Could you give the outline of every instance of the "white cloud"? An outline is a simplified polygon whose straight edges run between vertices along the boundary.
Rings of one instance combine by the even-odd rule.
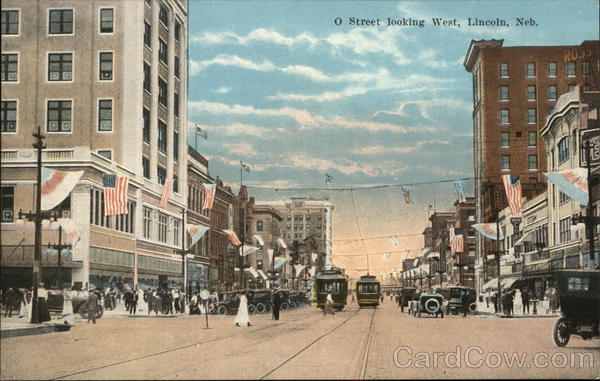
[[[236,55],[218,55],[218,56],[210,60],[201,61],[199,62],[191,60],[189,62],[191,75],[195,74],[213,65],[230,66],[259,71],[271,71],[276,69],[272,62],[265,60],[261,63],[257,63],[240,57]]]
[[[238,155],[246,157],[251,156],[249,157],[256,156],[256,152],[252,144],[244,142],[245,143],[233,143],[223,144],[223,147],[228,150],[230,154]]]
[[[232,89],[229,87],[220,87],[220,88],[216,90],[216,93],[222,94],[226,94],[230,92]]]
[[[424,140],[416,143],[409,146],[401,147],[387,147],[379,145],[363,147],[363,148],[354,152],[362,155],[375,155],[385,153],[409,153],[417,150],[424,145],[429,144],[439,144],[448,145],[450,141],[444,140]]]
[[[373,116],[376,116],[380,114],[384,114],[402,116],[408,116],[408,112],[407,108],[410,106],[417,106],[422,117],[433,120],[432,111],[443,109],[454,109],[467,112],[472,111],[472,103],[459,99],[450,99],[417,100],[399,103],[397,108],[393,110],[381,110],[374,113]]]
[[[316,170],[320,172],[335,170],[347,175],[357,174],[361,173],[369,177],[374,177],[384,175],[388,175],[393,176],[406,171],[406,167],[397,167],[393,166],[386,168],[369,164],[364,162],[357,162],[346,159],[342,159],[334,160],[317,158],[313,156],[301,155],[298,154],[290,156],[291,164],[296,168]]]
[[[300,129],[311,129],[322,128],[324,129],[333,127],[362,129],[370,131],[391,131],[399,133],[406,133],[428,131],[432,132],[438,130],[433,127],[407,127],[395,124],[355,120],[339,116],[326,117],[319,115],[313,115],[310,111],[287,107],[276,109],[257,109],[252,106],[234,105],[202,101],[192,101],[187,105],[190,110],[226,115],[285,117],[292,119],[299,125]]]

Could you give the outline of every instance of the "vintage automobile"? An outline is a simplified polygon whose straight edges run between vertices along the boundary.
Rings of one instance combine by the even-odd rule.
[[[248,303],[248,313],[252,315],[270,310],[271,306],[270,295],[270,290],[239,290],[235,291],[224,293],[221,299],[214,309],[217,315],[223,316],[229,314],[235,314],[239,308],[240,298],[243,293],[247,293]]]
[[[256,290],[251,290],[253,303],[256,307],[256,313],[262,313],[269,312],[272,307],[272,294],[271,290],[267,289],[258,289]]]
[[[466,297],[466,305],[469,307],[467,312],[475,312],[477,307],[476,300],[476,294],[473,288],[453,286],[454,287],[449,287],[449,297],[447,297],[449,303],[447,312],[456,315],[460,313],[464,313],[463,308],[463,302]]]
[[[397,292],[399,292],[402,298],[403,303],[403,307],[407,307],[409,305],[409,301],[413,300],[414,297],[418,290],[414,287],[403,287]]]
[[[280,310],[286,310],[291,307],[290,306],[290,290],[286,289],[278,289],[277,291],[280,295],[281,299]]]
[[[304,306],[306,298],[305,297],[305,293],[301,291],[291,291],[289,294],[289,304],[290,308],[298,308]]]
[[[73,310],[74,313],[78,313],[82,318],[87,319],[88,310],[87,307],[87,292],[78,291],[80,292],[73,292],[72,300]],[[63,303],[64,299],[62,294],[62,290],[47,290],[48,296],[47,304],[49,312],[54,313],[62,313],[63,307]],[[99,304],[96,314],[96,318],[100,318],[103,316],[104,310],[103,306]]]
[[[437,293],[422,293],[419,297],[417,311],[414,312],[420,317],[423,312],[429,315],[433,315],[437,318],[439,314],[443,319],[444,315],[443,306],[444,299],[442,295]]]
[[[568,344],[571,335],[577,335],[585,340],[600,336],[599,328],[600,318],[600,270],[558,270],[553,273],[556,279],[561,311],[561,316],[556,320],[553,330],[553,342],[558,347],[564,347]]]

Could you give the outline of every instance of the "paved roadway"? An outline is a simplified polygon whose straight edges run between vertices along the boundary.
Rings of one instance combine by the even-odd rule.
[[[443,319],[411,317],[402,313],[387,299],[380,308],[359,310],[354,304],[333,316],[324,316],[311,307],[282,313],[280,321],[272,321],[269,315],[252,315],[253,327],[233,327],[234,316],[222,318],[210,316],[210,329],[204,329],[204,316],[154,317],[110,317],[100,319],[95,326],[81,321],[69,332],[3,339],[1,343],[1,379],[269,379],[326,378],[349,379],[402,378],[595,378],[600,375],[600,339],[584,341],[573,337],[567,348],[555,348],[550,340],[554,319],[542,318],[502,319],[494,317],[450,316]],[[525,356],[523,365],[509,364],[511,356]]]

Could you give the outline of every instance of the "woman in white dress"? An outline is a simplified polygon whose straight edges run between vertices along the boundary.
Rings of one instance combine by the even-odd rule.
[[[64,322],[66,324],[70,325],[74,325],[74,315],[72,301],[72,295],[71,291],[64,287],[62,294],[63,294],[63,313],[61,318]]]
[[[237,314],[235,321],[235,326],[238,327],[243,325],[252,326],[252,325],[249,320],[248,307],[248,302],[246,294],[242,294],[240,298],[240,302]]]

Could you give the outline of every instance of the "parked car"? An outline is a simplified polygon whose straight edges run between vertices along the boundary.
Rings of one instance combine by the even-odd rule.
[[[417,311],[414,312],[420,317],[422,313],[426,313],[428,315],[433,315],[437,318],[439,314],[443,319],[444,315],[443,306],[444,299],[442,295],[437,293],[422,293],[419,297]]]

